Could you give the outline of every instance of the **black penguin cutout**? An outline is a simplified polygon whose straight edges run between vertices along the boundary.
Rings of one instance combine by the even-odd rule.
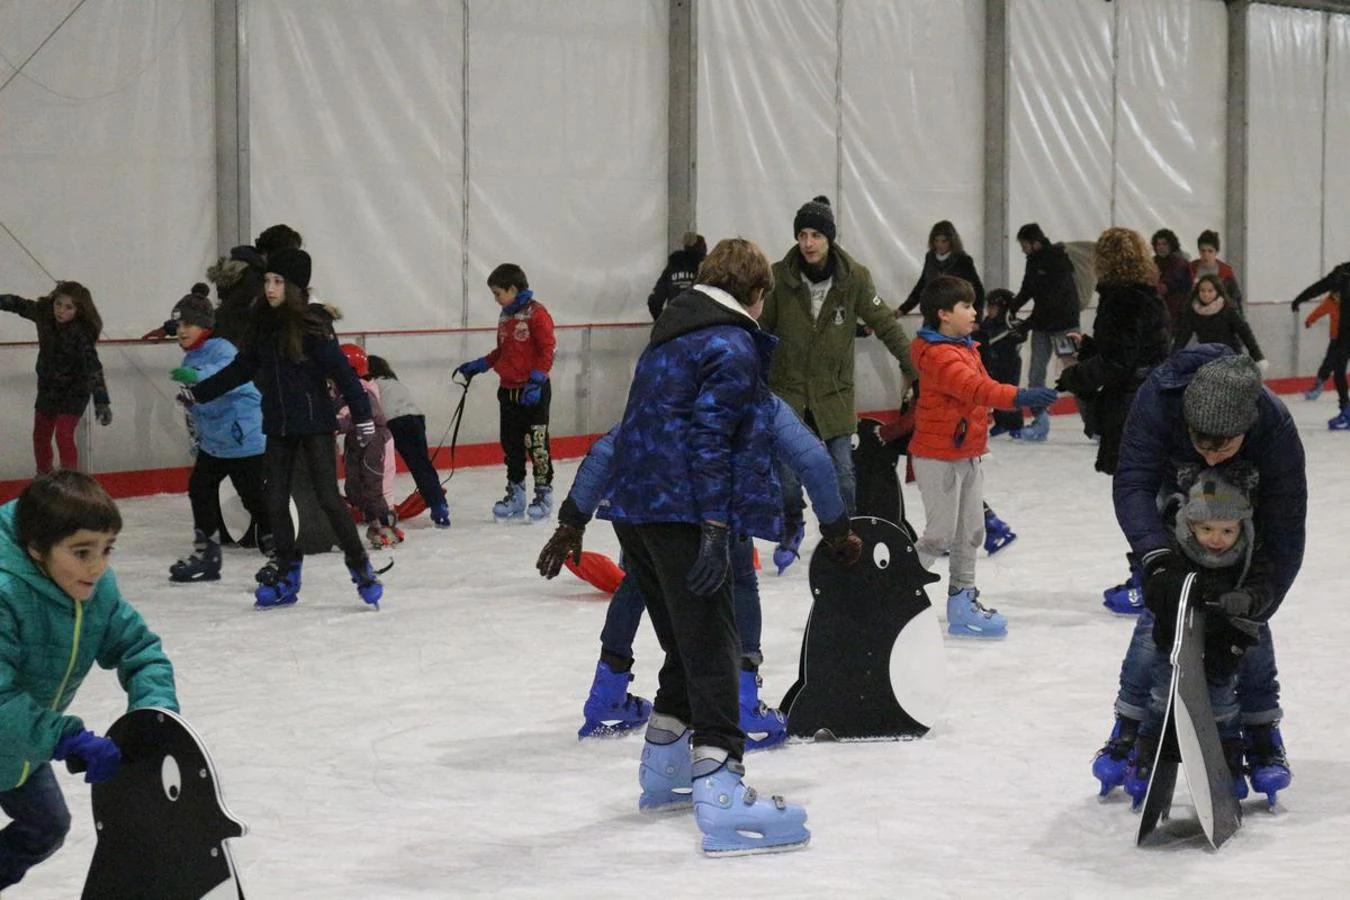
[[[145,708],[130,711],[113,723],[107,734],[120,748],[123,762],[112,779],[93,785],[91,795],[97,842],[82,896],[83,900],[198,900],[232,879],[239,899],[244,900],[225,839],[245,835],[247,827],[225,808],[212,762],[198,736],[181,717],[165,709]]]
[[[908,437],[888,443],[883,442],[877,433],[882,423],[875,419],[861,417],[852,444],[852,457],[856,482],[856,503],[858,516],[879,518],[899,525],[913,541],[917,539],[917,534],[905,517],[901,482],[897,468],[908,447]]]
[[[940,578],[922,567],[910,538],[897,526],[880,518],[854,518],[851,525],[864,544],[859,562],[848,568],[838,566],[819,551],[812,555],[809,576],[814,600],[803,640],[798,679],[782,701],[789,736],[804,738],[826,735],[838,740],[887,739],[922,736],[932,727],[945,700],[945,673],[941,630],[924,588]]]

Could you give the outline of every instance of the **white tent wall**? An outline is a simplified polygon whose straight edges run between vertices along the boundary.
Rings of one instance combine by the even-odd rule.
[[[103,320],[105,338],[135,337],[162,322],[215,254],[215,158],[212,84],[212,5],[210,0],[148,0],[136,3],[91,0],[72,12],[72,4],[28,1],[0,4],[0,183],[0,221],[10,233],[0,232],[0,290],[35,298],[49,292],[55,279],[79,281],[89,287]],[[110,428],[97,428],[96,448],[81,463],[103,471],[182,464],[186,446],[166,370],[179,355],[164,348],[105,344],[99,350],[107,374],[115,417]],[[20,347],[0,353],[0,381],[8,401],[0,406],[0,429],[14,438],[0,446],[0,476],[14,478],[30,475],[35,348]],[[32,341],[36,336],[31,323],[9,315],[0,317],[0,341]]]
[[[1323,221],[1322,265],[1319,276],[1350,257],[1350,165],[1346,165],[1346,149],[1350,147],[1350,16],[1329,16],[1324,146]]]

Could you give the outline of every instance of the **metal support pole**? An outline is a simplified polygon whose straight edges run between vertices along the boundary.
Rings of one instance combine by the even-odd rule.
[[[251,242],[249,148],[249,108],[245,14],[246,0],[215,0],[213,37],[215,57],[214,78],[216,151],[217,248],[223,256],[234,246]]]
[[[984,177],[983,270],[985,283],[991,285],[1009,285],[1009,243],[1008,220],[1009,213],[1007,144],[1009,131],[1008,98],[1009,39],[1008,34],[1007,0],[985,0],[985,59],[984,80],[985,108],[984,131]]]
[[[670,0],[668,48],[669,58],[668,85],[668,197],[667,226],[669,248],[679,248],[684,232],[697,230],[697,127],[697,0]]]

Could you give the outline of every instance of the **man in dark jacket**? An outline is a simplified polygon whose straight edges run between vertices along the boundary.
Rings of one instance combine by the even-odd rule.
[[[1256,471],[1257,483],[1252,498],[1257,543],[1252,563],[1268,566],[1272,593],[1259,608],[1222,611],[1261,623],[1256,643],[1241,657],[1238,691],[1249,770],[1255,789],[1270,794],[1288,784],[1290,775],[1278,724],[1281,717],[1274,652],[1268,622],[1288,592],[1301,566],[1306,540],[1307,487],[1304,449],[1287,407],[1261,383],[1260,371],[1252,360],[1223,345],[1207,344],[1184,348],[1154,370],[1138,392],[1126,425],[1112,491],[1117,519],[1143,571],[1144,599],[1150,613],[1142,614],[1121,672],[1121,702],[1146,706],[1152,648],[1165,653],[1173,641],[1167,623],[1174,623],[1182,583],[1193,567],[1173,549],[1158,500],[1177,491],[1180,471],[1242,463]],[[1152,631],[1155,642],[1138,640]]]
[[[1068,334],[1079,330],[1079,306],[1073,264],[1062,244],[1052,244],[1036,222],[1023,225],[1017,233],[1017,240],[1027,259],[1023,283],[1010,305],[1014,314],[1029,301],[1034,301],[1034,309],[1021,325],[1021,331],[1031,333],[1031,355],[1028,373],[1028,387],[1045,387],[1051,355],[1072,356],[1074,351]],[[1045,409],[1033,409],[1034,421],[1023,430],[1023,438],[1044,441],[1049,429],[1049,417]]]

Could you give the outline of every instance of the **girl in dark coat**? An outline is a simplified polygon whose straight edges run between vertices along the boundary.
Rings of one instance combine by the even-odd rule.
[[[1098,279],[1098,307],[1092,336],[1084,339],[1077,355],[1078,362],[1064,371],[1056,388],[1074,393],[1081,403],[1091,403],[1100,440],[1095,469],[1108,475],[1114,474],[1125,421],[1135,394],[1152,368],[1167,358],[1169,350],[1167,313],[1157,290],[1158,274],[1142,236],[1133,230],[1116,227],[1105,230],[1098,239],[1094,255],[1094,266]]]
[[[1222,343],[1241,353],[1244,345],[1252,358],[1262,369],[1266,368],[1266,361],[1248,322],[1227,294],[1220,278],[1215,275],[1201,275],[1191,292],[1190,298],[1174,327],[1173,352],[1186,346],[1194,336],[1197,343]]]
[[[14,313],[32,321],[36,326],[39,345],[36,367],[38,382],[33,434],[33,446],[37,474],[46,474],[52,470],[52,440],[55,435],[61,469],[78,469],[78,453],[74,438],[75,429],[92,395],[97,421],[104,427],[112,422],[112,413],[102,366],[95,346],[101,332],[102,322],[88,289],[76,281],[59,281],[52,293],[36,301],[9,294],[0,295],[0,310]]]
[[[917,307],[923,288],[939,276],[948,275],[961,278],[970,283],[975,293],[975,308],[978,317],[984,314],[985,292],[972,258],[965,252],[959,235],[950,221],[943,220],[934,224],[930,232],[927,251],[920,277],[906,300],[899,308],[898,314],[908,314]]]

